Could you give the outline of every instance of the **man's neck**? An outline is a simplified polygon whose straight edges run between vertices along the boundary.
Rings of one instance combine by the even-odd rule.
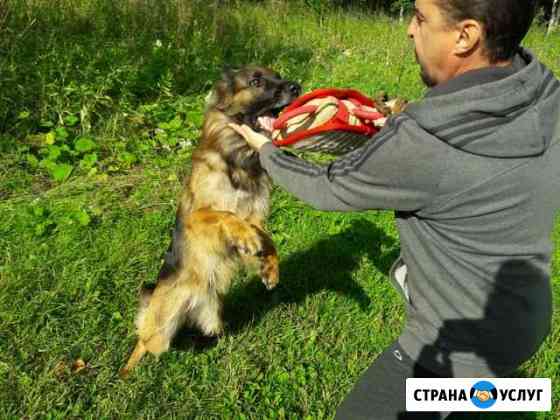
[[[433,97],[456,92],[474,86],[494,82],[509,76],[520,70],[524,65],[524,60],[518,60],[514,58],[510,61],[505,61],[497,63],[491,63],[487,61],[478,65],[469,67],[445,82],[440,83],[432,88],[426,93],[426,97]]]
[[[487,57],[478,52],[467,57],[463,57],[458,60],[455,70],[452,74],[451,78],[454,78],[460,75],[470,71],[482,69],[490,67],[504,67],[512,65],[512,60],[507,60],[495,62],[491,62]]]

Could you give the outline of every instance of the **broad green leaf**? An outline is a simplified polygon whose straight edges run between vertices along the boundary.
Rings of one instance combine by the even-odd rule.
[[[91,139],[86,137],[81,137],[75,142],[74,147],[75,150],[81,153],[84,153],[92,150],[97,148],[97,144]]]
[[[78,123],[79,119],[77,116],[73,115],[70,115],[66,117],[65,116],[64,121],[65,125],[71,127],[75,126]]]
[[[129,165],[131,165],[137,161],[137,157],[133,154],[129,152],[123,152],[119,155],[119,159],[123,162]]]
[[[173,135],[172,135],[165,139],[164,143],[165,143],[170,146],[175,146],[177,143],[177,138]]]
[[[67,139],[69,135],[67,130],[63,127],[59,127],[55,129],[56,137],[56,139],[63,140]]]
[[[53,162],[56,161],[61,154],[61,150],[58,146],[54,145],[50,145],[47,147],[48,153],[48,155],[46,159],[53,161]]]
[[[91,219],[87,212],[83,210],[79,210],[81,211],[77,211],[75,214],[77,220],[82,226],[86,226],[90,224]]]
[[[69,177],[71,173],[73,168],[71,165],[67,164],[58,164],[52,169],[51,173],[53,177],[56,181],[61,182],[65,180]]]
[[[202,125],[203,119],[203,115],[201,112],[197,111],[192,111],[187,114],[187,120],[194,125],[198,127]]]
[[[49,145],[50,145],[54,144],[56,139],[56,135],[54,131],[50,131],[50,132],[46,134],[45,139],[45,143]]]
[[[54,171],[57,165],[57,163],[47,159],[42,159],[41,161],[40,159],[39,165],[40,167],[48,169],[51,173]]]
[[[30,116],[30,112],[28,111],[23,111],[19,113],[18,118],[20,120],[26,119]]]
[[[169,129],[174,130],[178,130],[182,125],[182,121],[180,117],[178,116],[177,116],[171,120],[168,125],[169,125]]]
[[[37,167],[39,163],[38,159],[32,154],[26,154],[26,159],[28,163],[31,167]]]
[[[89,163],[91,165],[92,165],[98,161],[98,157],[96,153],[85,154],[82,160]]]
[[[168,135],[167,132],[163,131],[158,131],[156,134],[156,139],[163,143],[167,139]]]
[[[92,167],[98,160],[98,157],[96,153],[92,153],[88,154],[85,154],[81,160],[79,165],[83,168],[88,169]]]

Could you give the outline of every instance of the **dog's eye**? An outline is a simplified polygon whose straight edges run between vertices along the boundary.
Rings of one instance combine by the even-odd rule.
[[[263,80],[260,78],[254,78],[249,81],[249,85],[252,87],[261,87],[263,83]]]

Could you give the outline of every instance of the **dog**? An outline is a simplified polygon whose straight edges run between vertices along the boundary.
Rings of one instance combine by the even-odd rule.
[[[186,323],[194,325],[206,336],[219,336],[223,333],[222,299],[228,290],[234,275],[240,265],[258,265],[263,283],[270,290],[277,285],[279,278],[277,253],[271,238],[264,230],[264,224],[269,208],[271,181],[261,166],[258,155],[239,134],[228,127],[229,123],[246,124],[259,131],[259,117],[273,117],[300,95],[301,87],[295,82],[282,79],[278,73],[266,68],[251,66],[236,70],[227,70],[215,85],[208,98],[200,142],[193,153],[191,174],[185,181],[177,210],[174,231],[154,288],[143,287],[140,293],[140,302],[135,324],[138,341],[125,367],[120,370],[121,377],[126,377],[147,352],[157,356],[168,350],[171,342],[179,328]]]

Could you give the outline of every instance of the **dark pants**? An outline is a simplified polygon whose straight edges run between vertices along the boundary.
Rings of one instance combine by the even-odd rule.
[[[406,412],[406,378],[414,377],[421,378],[438,378],[438,375],[421,367],[405,353],[396,341],[381,354],[362,376],[338,409],[336,415],[335,420],[401,420],[416,419],[437,420],[444,419],[450,413],[437,413],[433,412],[419,413]]]

